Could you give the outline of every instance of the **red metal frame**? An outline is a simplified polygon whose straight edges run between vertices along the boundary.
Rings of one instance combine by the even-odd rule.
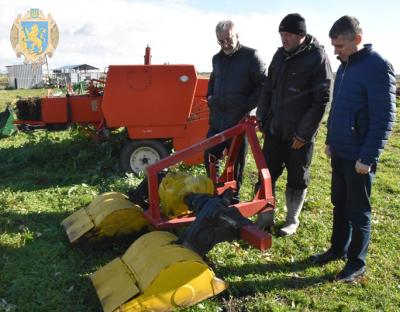
[[[232,143],[228,152],[228,157],[226,162],[225,169],[219,178],[214,177],[214,185],[218,185],[215,193],[220,194],[229,187],[236,188],[236,182],[233,177],[234,167],[234,163],[244,136],[246,135],[254,157],[255,162],[257,166],[261,183],[261,187],[252,200],[248,202],[244,202],[234,205],[240,212],[243,216],[248,217],[255,215],[259,212],[274,209],[275,203],[272,191],[271,179],[256,133],[256,120],[253,116],[245,119],[237,125],[216,135],[206,139],[192,146],[177,152],[169,157],[165,158],[146,168],[148,181],[149,199],[149,209],[145,212],[145,216],[154,227],[161,229],[172,228],[190,224],[196,218],[192,215],[169,219],[164,218],[160,213],[160,204],[158,192],[158,179],[157,174],[163,170],[191,157],[195,154],[202,153],[209,148],[225,141],[232,139]],[[264,250],[271,246],[271,235],[259,230],[254,226],[246,226],[241,229],[241,237],[255,247]]]

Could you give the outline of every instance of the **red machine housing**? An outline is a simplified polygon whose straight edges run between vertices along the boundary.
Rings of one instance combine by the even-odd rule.
[[[208,111],[206,97],[208,79],[198,78],[193,65],[137,65],[131,66],[118,65],[109,67],[103,98],[102,109],[107,125],[112,128],[126,127],[130,139],[172,139],[174,148],[178,150],[190,146],[204,138],[208,127]]]
[[[94,126],[99,134],[105,129],[126,128],[129,140],[121,153],[121,161],[127,171],[141,170],[146,166],[170,154],[173,150],[177,151],[189,146],[205,138],[208,126],[208,109],[206,96],[207,92],[208,78],[199,78],[193,65],[150,65],[150,48],[146,47],[145,65],[109,65],[106,81],[96,81],[105,85],[103,89],[96,88],[92,82],[89,86],[89,94],[81,95],[69,95],[61,97],[48,96],[41,99],[41,120],[17,120],[13,123],[20,125],[31,125],[51,128],[51,125],[66,125],[75,123]],[[185,163],[189,164],[200,163],[203,155],[195,154],[190,158],[186,159]]]

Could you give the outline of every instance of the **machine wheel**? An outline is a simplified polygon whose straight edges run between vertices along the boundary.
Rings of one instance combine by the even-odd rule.
[[[156,162],[161,159],[167,157],[169,154],[168,150],[162,142],[158,140],[132,140],[127,143],[123,148],[120,157],[120,165],[123,171],[132,173],[137,176],[143,171],[145,167]]]

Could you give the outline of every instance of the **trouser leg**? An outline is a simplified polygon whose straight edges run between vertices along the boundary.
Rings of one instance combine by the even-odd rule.
[[[216,165],[215,163],[217,175],[219,174],[219,159],[223,156],[223,152],[227,145],[227,142],[223,142],[221,143],[211,147],[210,148],[205,150],[204,155],[204,165],[208,176],[210,176],[210,172],[209,168],[210,162],[210,155],[212,155],[216,160]],[[207,138],[211,137],[220,132],[212,128],[210,128],[207,133]]]
[[[288,176],[287,179],[287,187],[296,190],[303,190],[307,188],[310,181],[310,177],[309,170],[311,165],[314,147],[314,143],[312,142],[307,143],[299,149],[292,149],[291,146],[292,142],[288,142],[287,145],[288,160],[286,164]]]
[[[275,188],[276,182],[279,177],[283,172],[285,159],[284,157],[286,153],[283,145],[279,142],[271,138],[265,137],[264,143],[262,151],[267,164],[267,166],[271,176],[272,192],[275,197]],[[256,224],[259,228],[263,229],[267,229],[271,228],[274,224],[274,212],[272,211],[258,213]]]
[[[331,239],[331,250],[334,254],[341,255],[347,255],[347,249],[351,235],[351,230],[350,221],[347,217],[346,207],[347,198],[352,193],[349,193],[350,189],[349,182],[346,177],[345,170],[346,172],[345,160],[337,157],[332,157],[331,162],[332,169],[331,190],[331,200],[334,207],[333,210],[333,223]]]
[[[244,136],[238,152],[238,153],[234,166],[234,177],[237,183],[237,192],[238,194],[243,181],[243,173],[245,165],[246,158],[248,147],[248,141],[246,136]],[[230,143],[227,145],[230,146]]]
[[[355,161],[346,161],[346,176],[348,183],[348,194],[346,202],[346,212],[347,218],[350,222],[352,230],[352,234],[347,252],[348,262],[355,270],[365,266],[368,247],[370,239],[371,215],[371,208],[370,199],[372,183],[376,170],[376,164],[373,165],[370,173],[365,175],[359,174],[355,171]]]
[[[232,200],[233,203],[239,203],[239,194],[240,188],[242,184],[243,178],[243,174],[248,146],[248,141],[246,136],[244,136],[234,163],[234,178],[237,184],[237,188],[234,196]],[[223,154],[225,148],[229,149],[232,143],[232,140],[228,140],[216,145],[211,147],[204,152],[204,163],[208,176],[210,176],[209,168],[210,160],[210,154],[216,159],[215,168],[218,177],[219,175],[220,159],[222,158]],[[208,138],[220,132],[216,130],[211,128],[210,128],[207,134],[207,138]]]

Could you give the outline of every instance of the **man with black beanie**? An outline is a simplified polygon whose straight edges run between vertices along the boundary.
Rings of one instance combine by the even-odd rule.
[[[282,45],[276,52],[268,69],[268,76],[259,100],[256,114],[260,128],[265,135],[263,151],[271,176],[274,194],[276,182],[285,167],[287,169],[286,200],[287,214],[284,226],[279,230],[278,235],[291,235],[295,233],[299,225],[299,216],[303,206],[310,178],[309,173],[313,152],[315,138],[318,128],[330,99],[330,89],[332,77],[332,73],[328,57],[323,48],[313,36],[307,34],[305,19],[299,14],[295,13],[285,16],[279,26]],[[274,215],[270,212],[263,212],[258,215],[257,223],[260,228],[270,228],[274,223]]]

